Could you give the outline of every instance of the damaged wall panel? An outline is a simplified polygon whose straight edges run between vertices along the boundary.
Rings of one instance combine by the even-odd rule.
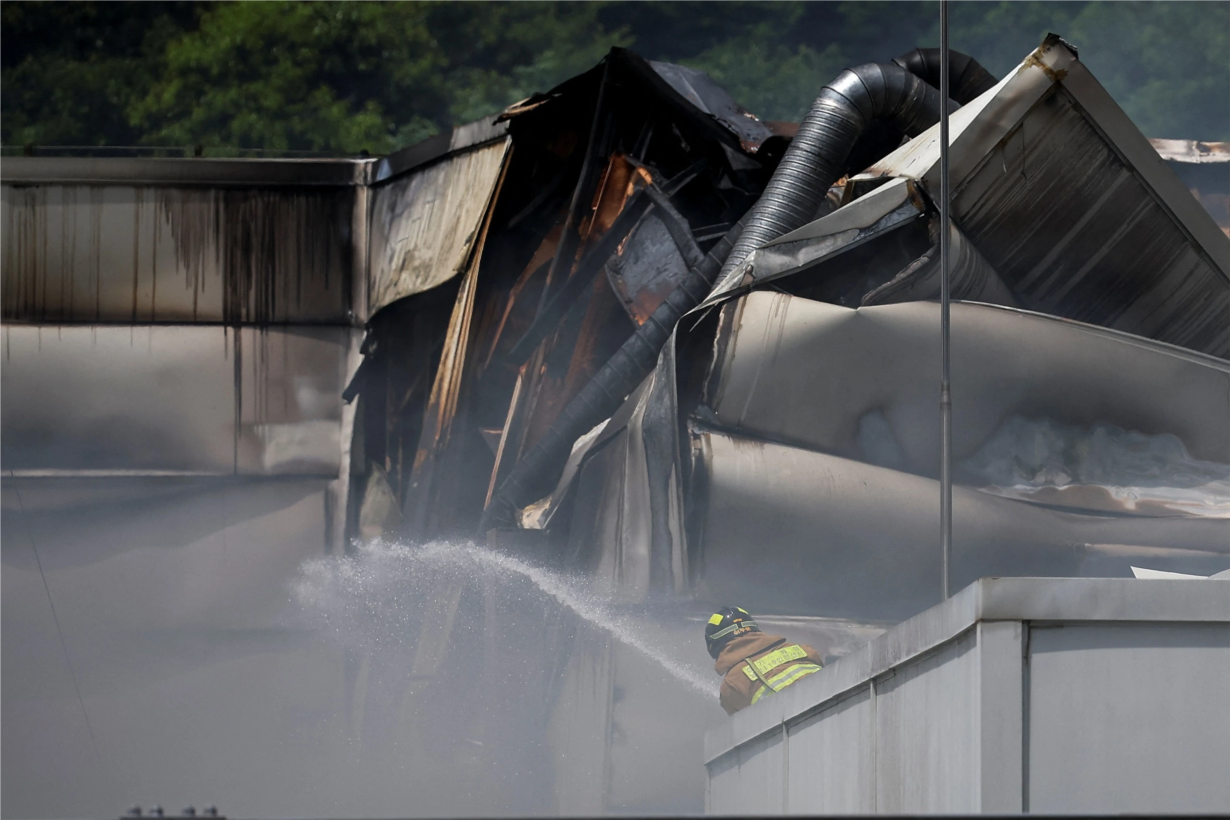
[[[471,253],[483,216],[487,211],[512,141],[505,139],[450,156],[376,189],[372,197],[369,299],[372,313],[403,297],[426,291],[461,273]]]
[[[939,465],[937,379],[940,369],[939,306],[931,301],[851,309],[776,293],[757,291],[728,304],[705,399],[712,413],[706,421],[753,436],[796,444],[874,463],[877,441],[895,453],[893,467],[935,477]],[[1173,435],[1195,459],[1230,465],[1230,366],[1220,360],[1116,332],[1007,308],[958,303],[952,305],[953,454],[959,460],[975,453],[1013,415],[1087,427],[1102,423],[1151,435]]]
[[[189,322],[240,324],[348,322],[351,294],[353,188],[215,189],[141,186],[46,184],[28,186],[7,184],[2,187],[0,222],[4,228],[2,287],[3,320],[10,322],[93,323],[156,323]]]
[[[939,483],[933,479],[786,445],[702,431],[693,438],[703,475],[696,500],[703,512],[703,547],[698,551],[697,594],[705,600],[738,600],[753,611],[792,612],[901,620],[940,600]],[[967,487],[953,487],[953,585],[959,587],[986,576],[1105,576],[1109,568],[1104,558],[1150,561],[1150,566],[1208,574],[1221,568],[1230,556],[1230,518],[1090,515],[1025,504]]]

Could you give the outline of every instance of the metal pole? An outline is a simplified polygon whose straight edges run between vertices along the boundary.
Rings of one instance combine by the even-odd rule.
[[[942,598],[949,599],[949,588],[951,545],[951,439],[952,429],[950,383],[950,217],[949,154],[949,122],[948,109],[950,76],[949,65],[949,0],[940,0],[940,88],[941,106],[940,129],[940,238],[942,369],[940,409],[941,413],[941,461],[940,465],[941,509]]]

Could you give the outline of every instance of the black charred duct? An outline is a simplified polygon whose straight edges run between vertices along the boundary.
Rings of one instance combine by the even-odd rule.
[[[505,478],[485,511],[481,529],[508,524],[512,511],[548,494],[576,439],[611,415],[655,366],[658,355],[678,320],[706,296],[719,271],[724,277],[758,247],[812,220],[831,185],[848,172],[860,170],[895,147],[903,136],[914,137],[940,120],[940,94],[924,77],[938,76],[937,49],[915,49],[889,64],[868,64],[848,69],[823,88],[758,201],[688,273],[683,282],[566,406],[553,425]],[[953,51],[949,65],[957,77],[957,93],[950,107],[967,102],[995,84],[995,79],[972,58]],[[854,150],[864,136],[881,148],[873,157]],[[861,164],[851,169],[852,158]]]
[[[881,157],[857,152],[857,166],[851,167],[852,153],[863,135],[873,136],[875,143],[891,150],[903,135],[913,137],[937,123],[941,114],[939,92],[924,77],[938,76],[936,49],[915,49],[890,64],[868,64],[845,70],[822,89],[766,189],[746,221],[747,226],[722,269],[723,277],[739,265],[753,250],[809,222],[814,216],[830,186],[846,173],[862,169]],[[969,56],[953,52],[949,67],[960,72],[957,88],[961,94],[947,104],[954,108],[994,85],[994,78]],[[885,146],[885,131],[891,138]]]
[[[975,59],[962,53],[949,50],[950,91],[951,99],[964,106],[997,84],[996,78],[983,68]],[[935,88],[939,88],[941,64],[940,48],[916,48],[896,58],[892,62]]]

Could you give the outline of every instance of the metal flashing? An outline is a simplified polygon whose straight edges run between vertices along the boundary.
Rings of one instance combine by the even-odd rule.
[[[925,207],[914,191],[913,182],[905,178],[893,180],[839,209],[775,240],[754,251],[722,281],[716,284],[704,304],[711,304],[730,297],[734,293],[764,284],[782,276],[792,274],[879,236],[922,215]]]
[[[433,135],[415,144],[399,150],[376,161],[370,177],[370,184],[376,185],[387,182],[397,177],[444,158],[452,153],[462,151],[505,138],[508,133],[508,122],[499,120],[500,115],[491,115],[474,122],[454,127],[451,132]]]
[[[92,185],[229,187],[234,186],[352,187],[369,184],[371,168],[378,162],[374,159],[239,159],[76,157],[6,157],[0,163],[0,183],[15,185],[75,184]]]

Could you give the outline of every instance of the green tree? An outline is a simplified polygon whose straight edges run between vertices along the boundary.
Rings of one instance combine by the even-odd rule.
[[[134,145],[142,133],[129,122],[128,109],[147,92],[156,74],[156,67],[169,41],[194,25],[199,6],[189,3],[72,2],[64,3],[6,2],[0,5],[0,123],[5,144],[98,145]]]
[[[1039,2],[1035,0],[1002,0],[994,3],[953,3],[950,24],[951,46],[975,57],[990,71],[1001,78],[1052,31],[1078,47],[1080,58],[1139,128],[1149,137],[1230,140],[1230,2]],[[910,30],[920,46],[939,45],[938,3],[917,3],[903,18],[898,30]],[[874,41],[874,29],[881,24],[876,14],[882,3],[842,3],[850,42]]]
[[[1176,3],[1088,3],[1073,18],[1068,37],[1080,47],[1081,58],[1134,122],[1150,137],[1230,140],[1230,3]]]
[[[594,65],[611,46],[630,42],[622,31],[607,32],[596,19],[597,5],[540,3],[331,3],[267,2],[223,4],[203,11],[198,27],[167,44],[164,72],[145,97],[131,107],[131,120],[149,143],[299,149],[385,152],[461,122],[479,118]]]
[[[413,2],[49,3],[9,0],[1,5],[3,45],[0,51],[0,136],[6,144],[134,144],[344,152],[385,152],[486,114],[593,66],[612,45],[629,46],[648,58],[675,61],[708,71],[751,111],[765,119],[801,119],[821,86],[845,66],[889,59],[916,45],[938,45],[937,2],[503,2]],[[1080,47],[1081,58],[1147,135],[1230,140],[1230,4],[1191,2],[1013,2],[954,3],[951,42],[1001,77],[1053,30]]]

